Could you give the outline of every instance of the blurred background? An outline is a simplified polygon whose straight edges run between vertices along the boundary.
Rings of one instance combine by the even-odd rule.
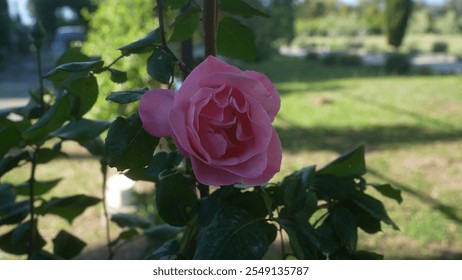
[[[403,191],[403,204],[384,200],[390,215],[402,229],[398,233],[385,225],[383,234],[360,237],[360,248],[370,248],[390,259],[462,259],[462,251],[462,91],[462,0],[414,0],[402,43],[389,44],[387,37],[387,17],[385,0],[248,0],[247,2],[271,15],[271,19],[259,18],[243,21],[256,33],[257,57],[255,63],[232,62],[243,68],[255,69],[269,76],[281,94],[282,108],[275,122],[284,150],[282,171],[274,180],[278,180],[301,167],[314,164],[321,166],[359,144],[365,144],[367,151],[368,181],[386,182]],[[119,56],[118,48],[142,37],[158,25],[152,10],[155,0],[0,0],[0,109],[27,103],[29,91],[38,87],[37,68],[29,33],[36,20],[41,19],[47,33],[44,55],[45,71],[52,69],[62,53],[72,50],[86,56],[102,56],[103,61],[110,62]],[[69,145],[64,148],[71,156],[40,167],[38,174],[41,179],[54,178],[57,169],[65,179],[53,192],[64,194],[84,193],[99,196],[98,162],[78,146]],[[118,114],[135,109],[112,107],[103,97],[114,91],[154,86],[145,69],[146,56],[130,56],[117,63],[117,67],[128,72],[129,81],[123,84],[112,84],[107,77],[98,77],[101,99],[90,114],[95,118],[112,119]],[[43,234],[56,232],[55,227],[67,228],[88,243],[81,258],[99,258],[104,244],[103,215],[100,207],[88,210],[71,225],[53,217],[41,225]],[[132,194],[144,209],[135,211],[151,212],[148,199],[149,186],[137,183]],[[27,180],[27,169],[19,169],[5,175],[2,180],[18,183]],[[193,40],[197,63],[202,55],[201,35],[198,31]],[[119,258],[133,257],[133,246],[144,246],[138,242],[122,252]],[[13,257],[0,252],[0,259]]]

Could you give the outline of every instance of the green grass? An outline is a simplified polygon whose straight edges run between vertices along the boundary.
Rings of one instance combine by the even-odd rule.
[[[363,68],[324,67],[314,62],[277,57],[271,60],[257,65],[257,70],[266,73],[275,83],[281,95],[282,107],[275,124],[284,148],[283,167],[278,179],[301,167],[314,164],[321,166],[342,153],[360,144],[366,144],[366,160],[370,172],[367,176],[370,181],[389,182],[403,191],[404,202],[400,205],[383,197],[390,215],[402,229],[396,233],[389,226],[383,225],[384,233],[375,236],[361,235],[361,247],[380,251],[388,258],[459,258],[462,254],[462,208],[460,204],[462,197],[462,102],[462,78],[458,76],[382,76],[380,71]]]

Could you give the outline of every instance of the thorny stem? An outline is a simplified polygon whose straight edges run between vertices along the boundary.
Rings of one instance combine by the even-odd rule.
[[[101,162],[101,170],[103,178],[102,181],[102,198],[103,208],[106,224],[106,238],[108,254],[108,258],[109,260],[113,259],[114,255],[114,251],[111,244],[110,223],[110,219],[109,214],[107,209],[106,198],[106,193],[107,171],[107,165],[104,159],[102,159]]]
[[[210,55],[215,56],[217,51],[216,50],[216,45],[217,23],[217,0],[204,0],[203,15],[204,40],[204,46],[205,48],[204,53],[205,57]]]
[[[35,177],[37,165],[37,156],[40,146],[37,146],[32,153],[31,164],[31,173],[29,181],[28,180],[29,186],[29,199],[30,227],[29,235],[28,254],[28,258],[31,258],[35,248],[36,234],[36,230],[35,207],[34,203],[35,201],[35,191],[34,187],[35,181]]]
[[[281,246],[281,251],[282,259],[284,259],[286,255],[285,245],[284,242],[283,233],[283,229],[280,223],[278,223],[279,227],[278,229],[280,238]],[[276,208],[276,209],[278,216],[279,217],[280,217],[280,213],[279,209]]]
[[[201,183],[198,183],[197,189],[198,187],[199,193],[201,198],[208,196],[210,192],[210,190],[209,186],[205,185]]]
[[[164,4],[163,0],[156,0],[157,6],[158,19],[159,23],[159,28],[161,40],[162,47],[167,50],[168,48],[168,46],[166,40],[165,32],[164,19]]]
[[[37,72],[39,83],[39,87],[40,105],[43,112],[45,110],[44,95],[45,94],[44,85],[42,77],[42,64],[41,49],[38,49],[37,52],[37,65],[38,69]]]
[[[121,55],[109,64],[108,66],[104,67],[104,69],[108,69],[117,62],[121,59],[126,56],[125,54],[121,54]]]

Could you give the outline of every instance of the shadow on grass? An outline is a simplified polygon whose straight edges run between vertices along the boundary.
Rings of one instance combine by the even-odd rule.
[[[279,56],[276,56],[271,59],[254,65],[249,66],[267,75],[271,79],[273,83],[294,82],[309,82],[324,81],[333,79],[337,79],[361,77],[375,77],[384,75],[383,69],[375,67],[358,67],[336,66],[327,66],[317,61],[308,61],[298,58],[291,58]]]
[[[422,192],[416,191],[414,188],[387,176],[376,170],[369,167],[368,169],[368,173],[373,175],[390,184],[398,188],[419,200],[429,206],[433,209],[443,214],[447,218],[459,224],[462,224],[462,218],[459,214],[460,210],[457,208],[443,203]]]
[[[366,144],[369,150],[372,150],[384,148],[391,149],[399,146],[417,144],[423,144],[435,142],[462,140],[462,129],[442,131],[435,131],[435,129],[416,127],[411,125],[377,126],[363,128],[345,127],[338,128],[326,127],[320,127],[306,128],[291,124],[284,127],[277,127],[276,129],[281,140],[284,150],[292,153],[296,153],[302,150],[327,150],[341,153],[359,144]]]

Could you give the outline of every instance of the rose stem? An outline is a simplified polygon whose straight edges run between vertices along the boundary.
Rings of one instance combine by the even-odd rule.
[[[204,53],[205,57],[210,56],[208,55],[216,56],[216,44],[217,22],[217,0],[204,0],[203,15],[204,39],[204,44],[205,48]]]

